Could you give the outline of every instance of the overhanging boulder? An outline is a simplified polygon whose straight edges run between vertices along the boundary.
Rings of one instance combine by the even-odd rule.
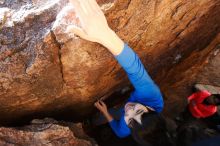
[[[0,122],[4,123],[35,116],[52,116],[62,114],[68,112],[68,116],[76,116],[89,114],[96,99],[104,95],[108,95],[117,90],[121,89],[129,84],[124,72],[114,59],[114,57],[101,45],[83,40],[74,35],[66,31],[66,27],[71,24],[80,25],[74,12],[74,6],[69,5],[67,0],[36,0],[28,1],[24,0],[20,2],[4,0],[0,5],[0,103]],[[212,42],[219,43],[219,39],[215,39],[220,30],[220,0],[194,1],[187,1],[181,0],[175,1],[165,0],[161,1],[147,0],[103,0],[98,1],[104,12],[111,28],[138,53],[149,72],[161,88],[165,96],[173,96],[172,98],[167,98],[169,103],[176,101],[181,102],[177,98],[183,98],[187,92],[180,92],[176,92],[175,96],[170,92],[175,89],[175,81],[178,82],[178,87],[190,88],[193,81],[190,77],[185,79],[191,84],[184,84],[187,82],[179,82],[184,76],[184,72],[195,66],[199,66],[192,71],[195,75],[201,69],[210,53],[216,47],[207,47]],[[199,62],[192,59],[195,53],[199,58]],[[178,88],[179,91],[184,88]]]

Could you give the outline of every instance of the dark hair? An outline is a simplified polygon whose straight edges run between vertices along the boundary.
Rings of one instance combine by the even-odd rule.
[[[208,104],[220,105],[220,94],[213,94],[211,95],[204,100],[204,103],[210,105]]]
[[[129,126],[131,130],[131,134],[133,138],[139,145],[144,146],[151,146],[168,145],[172,145],[169,141],[169,135],[167,132],[166,123],[164,118],[159,114],[153,111],[149,111],[151,112],[145,113],[143,114],[141,118],[142,124],[139,124],[138,122],[133,119],[129,125],[127,126]]]

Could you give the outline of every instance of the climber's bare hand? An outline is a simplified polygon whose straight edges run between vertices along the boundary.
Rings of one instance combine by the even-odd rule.
[[[108,113],[108,110],[106,105],[103,101],[99,100],[100,101],[95,102],[94,106],[101,112],[104,114]]]
[[[110,29],[107,23],[107,21],[101,9],[97,3],[96,0],[70,0],[70,1],[74,6],[76,12],[78,16],[82,26],[82,29],[72,26],[71,26],[67,29],[72,29],[76,35],[78,35],[83,38],[90,41],[101,43],[104,41],[103,38],[107,38],[109,33]]]
[[[109,51],[115,55],[117,55],[122,51],[124,44],[123,42],[108,25],[107,21],[104,14],[99,6],[96,1],[97,0],[69,0],[74,6],[76,14],[78,15],[81,25],[82,28],[77,27],[72,25],[68,26],[67,30],[68,32],[72,32],[77,35],[84,39],[89,40],[87,41],[97,42],[109,49]]]

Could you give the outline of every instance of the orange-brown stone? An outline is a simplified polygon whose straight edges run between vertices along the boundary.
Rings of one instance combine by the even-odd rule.
[[[108,95],[123,88],[129,84],[124,72],[114,59],[114,57],[101,45],[83,40],[74,35],[66,31],[67,25],[75,25],[80,27],[80,23],[78,20],[73,7],[69,4],[67,0],[38,0],[17,2],[7,0],[0,4],[0,106],[0,123],[6,123],[35,116],[52,116],[66,114],[73,117],[88,114],[91,110],[96,99],[104,95]],[[181,0],[175,1],[165,0],[161,1],[139,0],[102,0],[98,1],[104,12],[111,28],[138,53],[150,74],[160,87],[166,98],[166,104],[165,111],[169,113],[170,109],[177,109],[181,110],[184,106],[183,101],[188,94],[195,80],[191,79],[198,75],[206,62],[208,57],[216,48],[214,44],[220,44],[217,35],[220,31],[220,0],[212,0],[202,1],[198,0],[188,1]]]

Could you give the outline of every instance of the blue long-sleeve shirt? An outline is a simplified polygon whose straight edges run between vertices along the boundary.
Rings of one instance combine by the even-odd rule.
[[[126,44],[124,44],[124,47],[121,53],[115,57],[118,62],[123,68],[127,74],[130,81],[134,87],[135,90],[132,92],[127,102],[134,102],[143,104],[152,108],[157,112],[159,113],[162,111],[163,105],[163,99],[160,91],[158,87],[150,77],[144,67],[136,53]],[[125,112],[122,109],[122,117],[118,120],[113,120],[109,123],[111,127],[117,136],[121,138],[128,136],[131,132],[130,129],[126,123],[124,117]]]

